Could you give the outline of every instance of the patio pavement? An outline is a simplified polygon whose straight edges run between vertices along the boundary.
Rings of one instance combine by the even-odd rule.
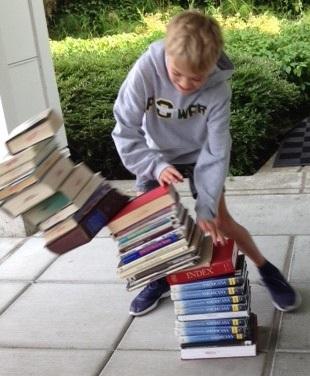
[[[143,317],[133,319],[128,314],[128,305],[137,292],[127,293],[124,283],[116,277],[115,269],[117,264],[116,247],[106,228],[88,244],[59,257],[45,249],[43,240],[39,234],[26,238],[0,238],[0,376],[140,376],[144,375],[155,376],[207,376],[211,375],[228,376],[290,376],[294,374],[301,376],[310,375],[310,275],[309,271],[310,255],[310,167],[261,171],[250,177],[227,178],[227,204],[234,217],[247,227],[266,257],[279,267],[303,296],[303,305],[296,313],[284,314],[274,310],[266,290],[259,284],[258,275],[253,265],[248,262],[252,287],[252,310],[258,315],[259,329],[259,352],[258,357],[186,361],[181,361],[177,342],[174,336],[174,316],[172,303],[169,298],[162,302],[158,309]],[[178,186],[182,200],[192,213],[194,204],[185,183]],[[113,182],[123,192],[132,193],[133,182]]]

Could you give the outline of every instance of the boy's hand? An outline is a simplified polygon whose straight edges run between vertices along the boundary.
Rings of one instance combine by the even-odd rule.
[[[170,184],[179,182],[183,182],[183,177],[181,173],[175,168],[172,166],[168,166],[170,167],[167,167],[161,172],[158,180],[161,186],[163,186],[166,184]]]
[[[197,222],[199,226],[204,232],[208,232],[211,235],[214,245],[217,245],[218,241],[221,245],[226,245],[226,240],[223,234],[219,229],[216,223],[217,222],[213,220],[199,219],[198,218]]]

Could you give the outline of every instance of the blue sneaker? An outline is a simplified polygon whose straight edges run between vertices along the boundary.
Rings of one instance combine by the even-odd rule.
[[[277,309],[281,311],[286,312],[292,311],[296,309],[300,306],[302,300],[300,294],[289,284],[285,278],[277,268],[269,262],[267,261],[265,265],[261,268],[258,269],[262,277],[262,281],[270,293],[273,304]]]
[[[156,308],[158,304],[160,299],[170,296],[170,287],[165,278],[162,278],[158,280],[150,283],[136,296],[136,297],[132,302],[130,307],[129,314],[135,316],[140,316],[145,314]]]

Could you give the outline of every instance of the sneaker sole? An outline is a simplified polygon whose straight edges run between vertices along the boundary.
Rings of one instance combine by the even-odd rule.
[[[272,300],[273,305],[280,311],[285,312],[290,312],[295,310],[301,305],[302,301],[302,299],[300,293],[294,289],[296,297],[296,301],[294,305],[283,308],[279,306],[278,305],[275,301]]]
[[[156,308],[159,303],[160,300],[162,299],[170,296],[170,290],[160,296],[153,304],[143,311],[137,313],[132,311],[129,311],[129,314],[133,316],[141,316],[146,314]]]

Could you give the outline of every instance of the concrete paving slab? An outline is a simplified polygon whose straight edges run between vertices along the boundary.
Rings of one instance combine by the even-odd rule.
[[[310,234],[310,194],[301,194],[299,195],[263,195],[241,196],[227,196],[227,205],[229,210],[235,219],[249,230],[252,235],[305,235]],[[186,197],[181,200],[190,210],[190,214],[194,215],[194,201]]]
[[[159,302],[160,304],[157,309],[144,316],[135,318],[128,329],[118,347],[119,349],[159,350],[178,350],[179,348],[177,338],[174,333],[174,328],[175,316],[173,303],[169,297]]]
[[[308,376],[310,368],[310,358],[309,353],[286,353],[280,352],[282,353],[276,353],[275,358],[273,369],[271,376],[290,376],[294,375],[303,376]]]
[[[237,376],[244,375],[261,376],[265,358],[265,354],[260,354],[256,357],[241,358],[217,359],[189,360],[185,361],[180,359],[180,351],[127,351],[116,351],[99,376],[113,376],[117,375],[136,376],[148,375],[149,376],[187,376],[191,375],[200,376],[208,376],[221,375]]]
[[[302,183],[302,173],[290,172],[276,172],[272,173],[266,173],[256,174],[251,176],[233,177],[227,177],[225,184],[227,195],[231,191],[239,191],[242,193],[250,194],[256,192],[260,192],[261,194],[270,192],[271,193],[275,193],[279,190],[284,192],[288,189],[290,193],[298,193],[301,187]]]
[[[254,236],[253,239],[258,247],[266,258],[278,268],[283,271],[286,255],[288,250],[290,237],[288,236]],[[260,280],[260,276],[257,268],[247,257],[247,264],[249,272],[249,278],[252,283],[258,283]]]
[[[14,283],[10,283],[0,282],[0,311],[1,311],[13,301],[23,290],[27,285],[27,283],[18,283],[20,282]]]
[[[303,169],[303,170],[305,174],[304,183],[304,188],[303,192],[308,193],[310,193],[310,166],[308,166]]]
[[[104,282],[125,283],[116,275],[116,269],[119,259],[117,256],[117,249],[116,242],[110,238],[96,238],[87,244],[65,254],[61,256],[40,276],[39,281],[83,281]]]
[[[301,307],[295,312],[287,313],[283,314],[283,316],[279,333],[278,344],[277,348],[281,350],[283,349],[291,351],[292,350],[299,350],[306,351],[310,352],[310,326],[309,328],[310,312],[309,308],[310,306],[310,290],[308,282],[307,284],[293,284],[300,292],[302,296],[303,301]]]
[[[44,246],[44,240],[41,238],[29,238],[23,245],[0,265],[0,279],[17,280],[34,280],[53,260],[57,258],[57,255],[47,250]]]
[[[56,350],[34,349],[0,349],[0,353],[1,375],[10,376],[76,376],[94,376],[98,374],[102,368],[102,364],[106,356],[106,351],[102,350]]]
[[[1,258],[2,259],[11,251],[18,247],[25,239],[26,238],[9,238],[5,237],[7,238],[0,238],[0,262],[2,262]]]
[[[116,339],[129,321],[128,308],[132,295],[124,290],[123,286],[111,284],[58,284],[36,284],[32,286],[0,316],[0,347],[16,347],[90,349],[107,349],[112,347]]]
[[[293,253],[293,258],[291,268],[291,275],[290,277],[291,281],[298,283],[299,282],[310,282],[309,268],[310,250],[310,236],[296,236],[294,244]]]

